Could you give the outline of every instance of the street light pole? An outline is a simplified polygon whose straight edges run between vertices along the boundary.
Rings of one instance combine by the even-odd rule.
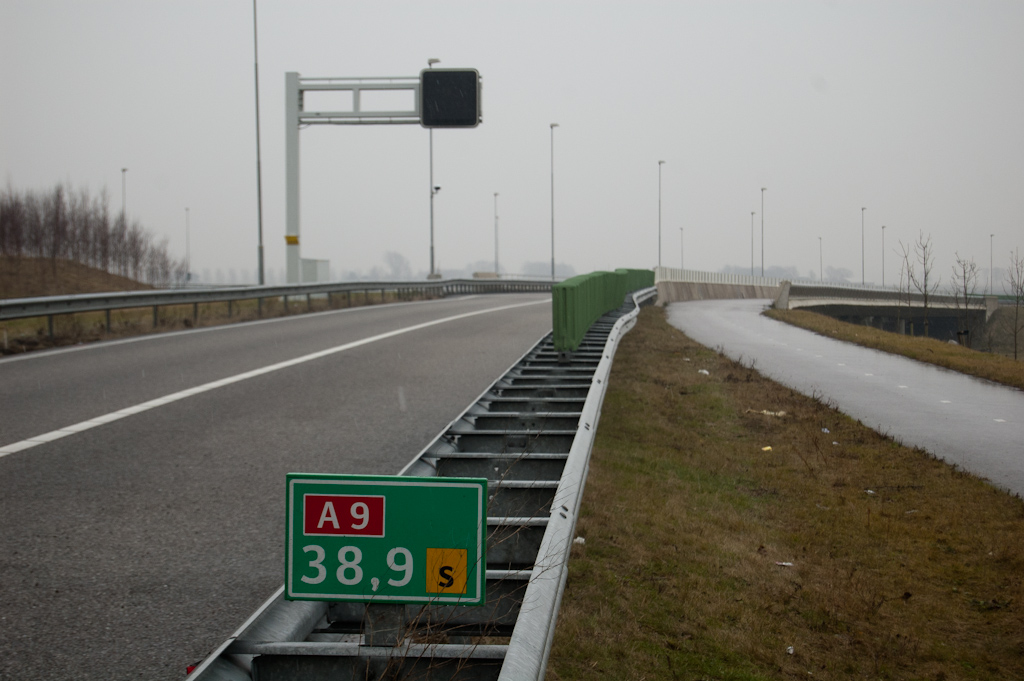
[[[751,269],[750,273],[753,278],[754,275],[754,221],[755,211],[751,211]]]
[[[680,237],[681,259],[681,269],[685,270],[684,249],[684,228],[680,227]]]
[[[764,277],[764,215],[763,217],[764,209],[764,192],[766,191],[766,187],[761,187],[761,205],[762,209],[761,214],[761,276]]]
[[[190,251],[189,228],[189,208],[185,207],[186,217],[186,283],[190,282]]]
[[[861,208],[862,214],[862,286],[866,285],[865,284],[865,243],[864,220],[864,215],[866,210],[865,206]]]
[[[993,295],[993,248],[994,234],[990,234],[990,274],[989,291],[989,295]]]
[[[658,265],[660,268],[662,263],[661,254],[661,214],[662,192],[661,178],[662,176],[662,165],[666,162],[659,159],[658,164],[659,190],[658,199]]]
[[[127,224],[126,209],[126,174],[128,170],[127,168],[121,168],[122,176],[122,220]]]
[[[823,284],[823,267],[822,244],[822,238],[823,237],[819,236],[819,281]]]
[[[499,277],[499,236],[497,204],[499,193],[494,191],[494,230],[495,234],[494,238],[495,248],[495,275]]]
[[[428,278],[432,279],[435,278],[435,257],[434,234],[434,197],[437,192],[437,189],[434,184],[433,173],[433,147],[432,136],[433,128],[429,128],[429,170],[430,204],[430,269]],[[436,58],[428,58],[428,68],[432,69],[433,65],[441,61]]]
[[[885,272],[884,263],[885,247],[884,243],[885,225],[882,225],[881,230],[882,228],[882,287],[884,288],[885,284],[884,277]]]
[[[554,196],[554,129],[560,125],[557,123],[550,123],[551,139],[551,143],[550,147],[551,153],[551,280],[555,282],[555,219]]]
[[[257,188],[258,210],[258,285],[264,285],[264,257],[262,221],[262,192],[261,169],[260,130],[259,105],[259,87],[257,27],[256,0],[253,1],[254,37],[255,102],[256,141],[257,163]]]

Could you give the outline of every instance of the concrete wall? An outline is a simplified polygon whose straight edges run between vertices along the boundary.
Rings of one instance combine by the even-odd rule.
[[[677,281],[659,281],[657,284],[659,304],[664,304],[694,300],[715,299],[769,299],[773,300],[778,296],[779,286],[706,283],[685,282]]]

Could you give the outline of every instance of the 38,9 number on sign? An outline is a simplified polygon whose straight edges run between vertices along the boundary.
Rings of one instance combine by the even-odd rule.
[[[295,599],[414,602],[433,601],[471,605],[483,603],[485,579],[484,530],[486,515],[486,479],[363,476],[319,476],[289,473],[286,545],[286,598]],[[444,513],[427,513],[428,509],[444,509]]]

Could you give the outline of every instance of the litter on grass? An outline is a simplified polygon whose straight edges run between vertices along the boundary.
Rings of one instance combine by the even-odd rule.
[[[775,564],[779,566],[786,567],[792,567],[794,564],[791,562],[784,562],[776,561]]]
[[[765,446],[764,448],[763,446],[761,451],[767,452],[772,451],[772,447],[770,446]]]
[[[710,373],[709,371],[704,369],[700,369],[698,372],[699,374],[704,375],[710,375]]]
[[[827,428],[823,428],[822,427],[821,432],[826,434],[830,433],[830,430]]]
[[[779,411],[775,412],[766,410],[759,410],[747,409],[745,413],[751,413],[764,415],[774,417],[784,417],[787,412],[783,411]]]
[[[577,536],[573,541],[574,544],[584,545],[585,543],[585,538],[580,536]]]

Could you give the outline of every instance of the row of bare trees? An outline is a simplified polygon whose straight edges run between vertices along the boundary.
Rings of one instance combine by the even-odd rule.
[[[63,184],[58,184],[52,189],[40,192],[28,190],[19,193],[9,185],[0,195],[0,255],[16,258],[23,257],[45,258],[51,261],[55,271],[60,261],[72,261],[156,286],[180,285],[186,281],[186,262],[170,257],[166,238],[157,243],[137,220],[128,220],[124,214],[111,215],[106,189],[97,197],[91,197],[86,189],[75,191]]]
[[[925,319],[925,335],[928,334],[928,309],[930,299],[939,291],[940,277],[933,275],[934,249],[930,235],[925,235],[922,231],[914,244],[900,242],[898,254],[901,258],[901,264],[899,288],[901,306],[905,295],[907,304],[910,305],[910,296],[915,292],[922,297]],[[949,285],[949,295],[954,298],[959,315],[959,330],[962,334],[961,341],[970,347],[969,310],[977,305],[981,296],[978,292],[980,269],[973,259],[963,258],[957,252]],[[1017,250],[1010,253],[1009,279],[1003,284],[1004,291],[1011,299],[1013,314],[1011,326],[1014,350],[1014,359],[1018,358],[1019,341],[1024,334],[1024,258]]]

